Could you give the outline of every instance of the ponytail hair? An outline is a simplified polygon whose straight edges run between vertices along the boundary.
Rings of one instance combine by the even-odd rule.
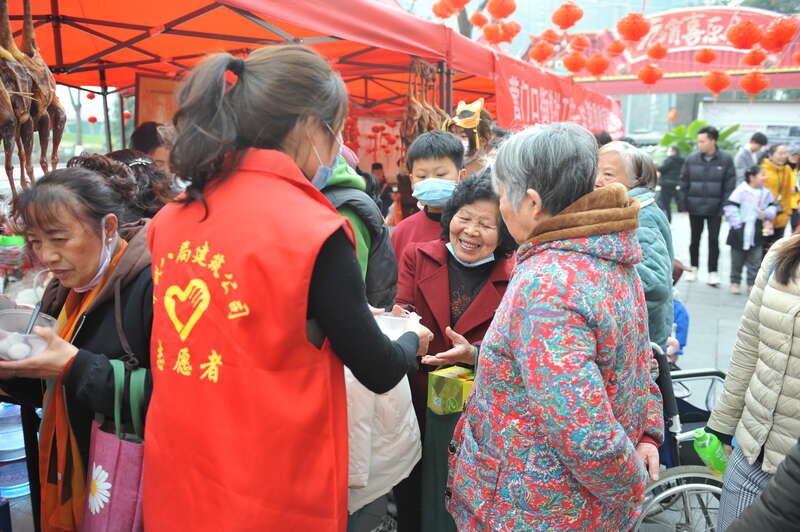
[[[312,115],[335,131],[341,130],[347,111],[347,93],[343,82],[323,58],[311,49],[296,45],[261,47],[244,60],[225,53],[212,55],[195,68],[177,96],[179,108],[174,117],[176,136],[171,155],[171,167],[178,176],[189,183],[181,202],[204,201],[203,192],[211,182],[224,179],[226,173],[236,162],[225,159],[228,155],[250,147],[265,149],[280,149],[286,137],[298,122]],[[228,75],[236,79],[231,85],[225,80]]]
[[[791,238],[784,244],[780,247],[776,253],[776,259],[774,265],[774,273],[776,280],[782,284],[787,285],[795,278],[800,267],[800,236],[796,236]]]

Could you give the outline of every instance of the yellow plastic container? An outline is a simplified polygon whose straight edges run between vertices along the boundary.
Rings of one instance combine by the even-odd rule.
[[[474,383],[474,370],[458,366],[453,366],[430,372],[428,380],[428,407],[436,414],[445,415],[462,411]]]

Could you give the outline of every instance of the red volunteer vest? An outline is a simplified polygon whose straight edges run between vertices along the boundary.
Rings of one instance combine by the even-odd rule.
[[[326,343],[320,351],[307,340],[306,317],[309,286],[315,260],[324,241],[346,223],[285,154],[271,150],[249,150],[234,173],[206,195],[209,211],[205,221],[201,204],[166,206],[151,223],[149,236],[154,282],[154,315],[151,350],[154,390],[148,411],[145,442],[144,520],[147,531],[344,531],[347,517],[347,434],[345,389],[342,364]]]

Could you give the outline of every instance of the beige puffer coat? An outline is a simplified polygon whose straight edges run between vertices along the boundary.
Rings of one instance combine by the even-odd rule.
[[[753,464],[764,447],[763,471],[772,474],[800,437],[800,281],[800,277],[793,279],[788,286],[780,284],[772,272],[776,251],[794,236],[776,243],[763,262],[742,318],[735,347],[723,392],[716,404],[708,423],[711,429],[727,434],[734,434],[738,444],[749,463]]]

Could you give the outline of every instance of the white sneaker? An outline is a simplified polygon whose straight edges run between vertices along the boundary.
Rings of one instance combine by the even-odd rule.
[[[707,284],[710,286],[714,287],[718,287],[720,284],[720,278],[718,272],[710,272],[708,277]]]
[[[730,292],[735,295],[739,295],[742,293],[740,285],[735,283],[730,285]]]
[[[694,282],[697,280],[697,276],[696,269],[693,269],[686,271],[683,278],[688,282]]]

